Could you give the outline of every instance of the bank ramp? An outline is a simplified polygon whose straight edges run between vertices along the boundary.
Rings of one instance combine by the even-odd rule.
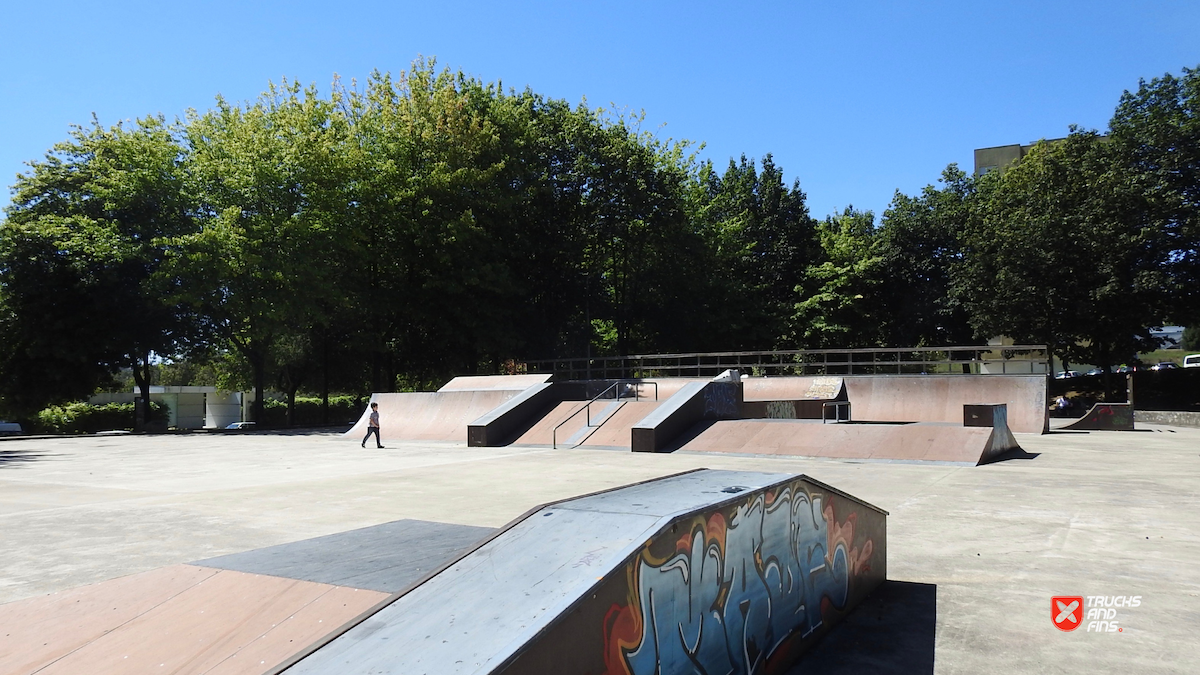
[[[381,437],[383,441],[436,441],[467,442],[468,426],[478,418],[485,415],[528,389],[545,383],[549,375],[527,376],[471,376],[455,378],[436,392],[377,393],[371,396],[370,403],[378,403],[381,422]],[[346,433],[344,437],[361,439],[365,435],[371,410],[368,404],[355,425]]]
[[[886,578],[886,513],[802,475],[699,470],[540,507],[507,526],[491,539],[412,590],[394,596],[389,604],[282,671],[291,674],[603,673],[740,672],[779,672]]]

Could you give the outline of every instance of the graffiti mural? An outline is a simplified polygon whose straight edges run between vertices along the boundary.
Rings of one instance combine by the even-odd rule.
[[[797,419],[796,405],[794,401],[788,401],[771,401],[765,402],[765,417],[769,419]]]
[[[1134,414],[1132,406],[1128,403],[1122,404],[1114,404],[1096,403],[1085,416],[1063,428],[1078,430],[1134,430]]]
[[[738,384],[722,383],[713,382],[706,385],[703,391],[704,401],[704,417],[708,419],[735,419],[741,416],[738,403]]]
[[[767,675],[787,672],[803,651],[875,588],[886,576],[886,513],[799,475],[770,488],[738,491],[727,487],[728,497],[707,509],[671,522],[597,579],[597,583],[539,636],[494,673],[501,675],[541,675],[545,673],[571,673],[584,675]]]
[[[807,493],[802,484],[794,483],[770,492],[760,493],[726,513],[719,511],[680,525],[671,551],[656,553],[653,541],[627,569],[629,596],[625,605],[613,604],[605,618],[605,672],[611,675],[648,675],[662,673],[767,673],[791,666],[804,639],[822,626],[827,611],[845,609],[856,577],[870,572],[874,543],[869,539],[855,545],[856,513],[840,520],[821,494]]]

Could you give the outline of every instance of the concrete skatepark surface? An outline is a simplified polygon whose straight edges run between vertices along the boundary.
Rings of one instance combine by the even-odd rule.
[[[123,576],[404,519],[496,528],[535,504],[698,467],[806,473],[890,511],[887,584],[801,662],[795,672],[864,672],[864,660],[874,672],[1193,672],[1200,650],[1194,638],[1200,583],[1196,477],[1200,462],[1200,430],[1145,425],[1147,430],[1120,434],[1073,432],[1017,436],[1028,457],[978,467],[690,454],[645,455],[578,448],[472,448],[445,442],[407,443],[379,452],[333,434],[92,437],[0,441],[0,511],[4,517],[0,602],[19,601]],[[1122,633],[1059,632],[1046,616],[1050,595],[1142,595],[1142,606],[1122,613]],[[0,660],[24,652],[25,644],[14,645],[7,621],[0,633]],[[882,629],[899,642],[887,650],[875,643]]]

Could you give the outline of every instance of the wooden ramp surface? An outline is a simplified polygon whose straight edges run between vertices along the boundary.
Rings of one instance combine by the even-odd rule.
[[[534,374],[530,375],[465,376],[456,377],[438,390],[442,393],[454,391],[490,391],[501,390],[522,391],[530,387],[547,382],[551,378],[551,374]]]
[[[169,567],[0,605],[0,675],[62,674],[137,675],[147,673],[249,675],[267,673],[369,609],[470,549],[492,533],[493,529],[423,521],[403,520],[351,531]]]
[[[977,465],[988,451],[993,431],[991,427],[964,427],[960,425],[932,423],[892,424],[823,424],[819,421],[797,420],[757,419],[753,420],[726,420],[707,423],[692,431],[692,437],[678,448],[683,451],[743,454],[781,455],[873,460],[946,462]]]
[[[418,440],[467,442],[467,425],[518,394],[522,390],[510,389],[489,389],[439,392],[384,393],[372,395],[371,402],[378,402],[381,422],[381,436],[384,442]],[[359,440],[365,436],[370,409],[369,404],[357,423],[344,436]]]
[[[0,672],[7,674],[69,675],[130,675],[147,673],[249,675],[263,672],[388,596],[383,593],[275,577],[186,565],[177,565],[51,595],[0,605]]]
[[[1013,432],[1041,433],[1047,429],[1047,406],[1045,377],[1040,375],[889,375],[885,376],[843,376],[843,381],[854,419],[874,421],[962,423],[964,404],[1007,403],[1008,425]],[[745,401],[802,400],[819,377],[749,377],[743,379]]]
[[[587,401],[565,401],[560,403],[545,416],[517,439],[514,444],[549,445],[556,442],[559,447],[631,447],[631,428],[658,407],[663,401],[601,399],[591,404],[592,429],[584,429],[588,419],[587,413],[581,411]]]

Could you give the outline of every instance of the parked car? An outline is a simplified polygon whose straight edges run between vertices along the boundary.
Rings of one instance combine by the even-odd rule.
[[[1192,354],[1184,357],[1183,362],[1183,368],[1200,368],[1200,354]]]
[[[1100,368],[1093,368],[1086,373],[1087,376],[1099,376],[1104,374],[1104,369]]]
[[[228,430],[249,430],[255,428],[255,422],[251,421],[244,421],[240,422],[233,422],[224,428]]]
[[[1069,379],[1079,377],[1081,376],[1079,372],[1072,370],[1062,371],[1055,375],[1055,379]]]
[[[1178,369],[1178,365],[1176,363],[1167,361],[1169,362],[1161,362],[1156,364],[1149,369],[1157,371],[1171,370]]]

